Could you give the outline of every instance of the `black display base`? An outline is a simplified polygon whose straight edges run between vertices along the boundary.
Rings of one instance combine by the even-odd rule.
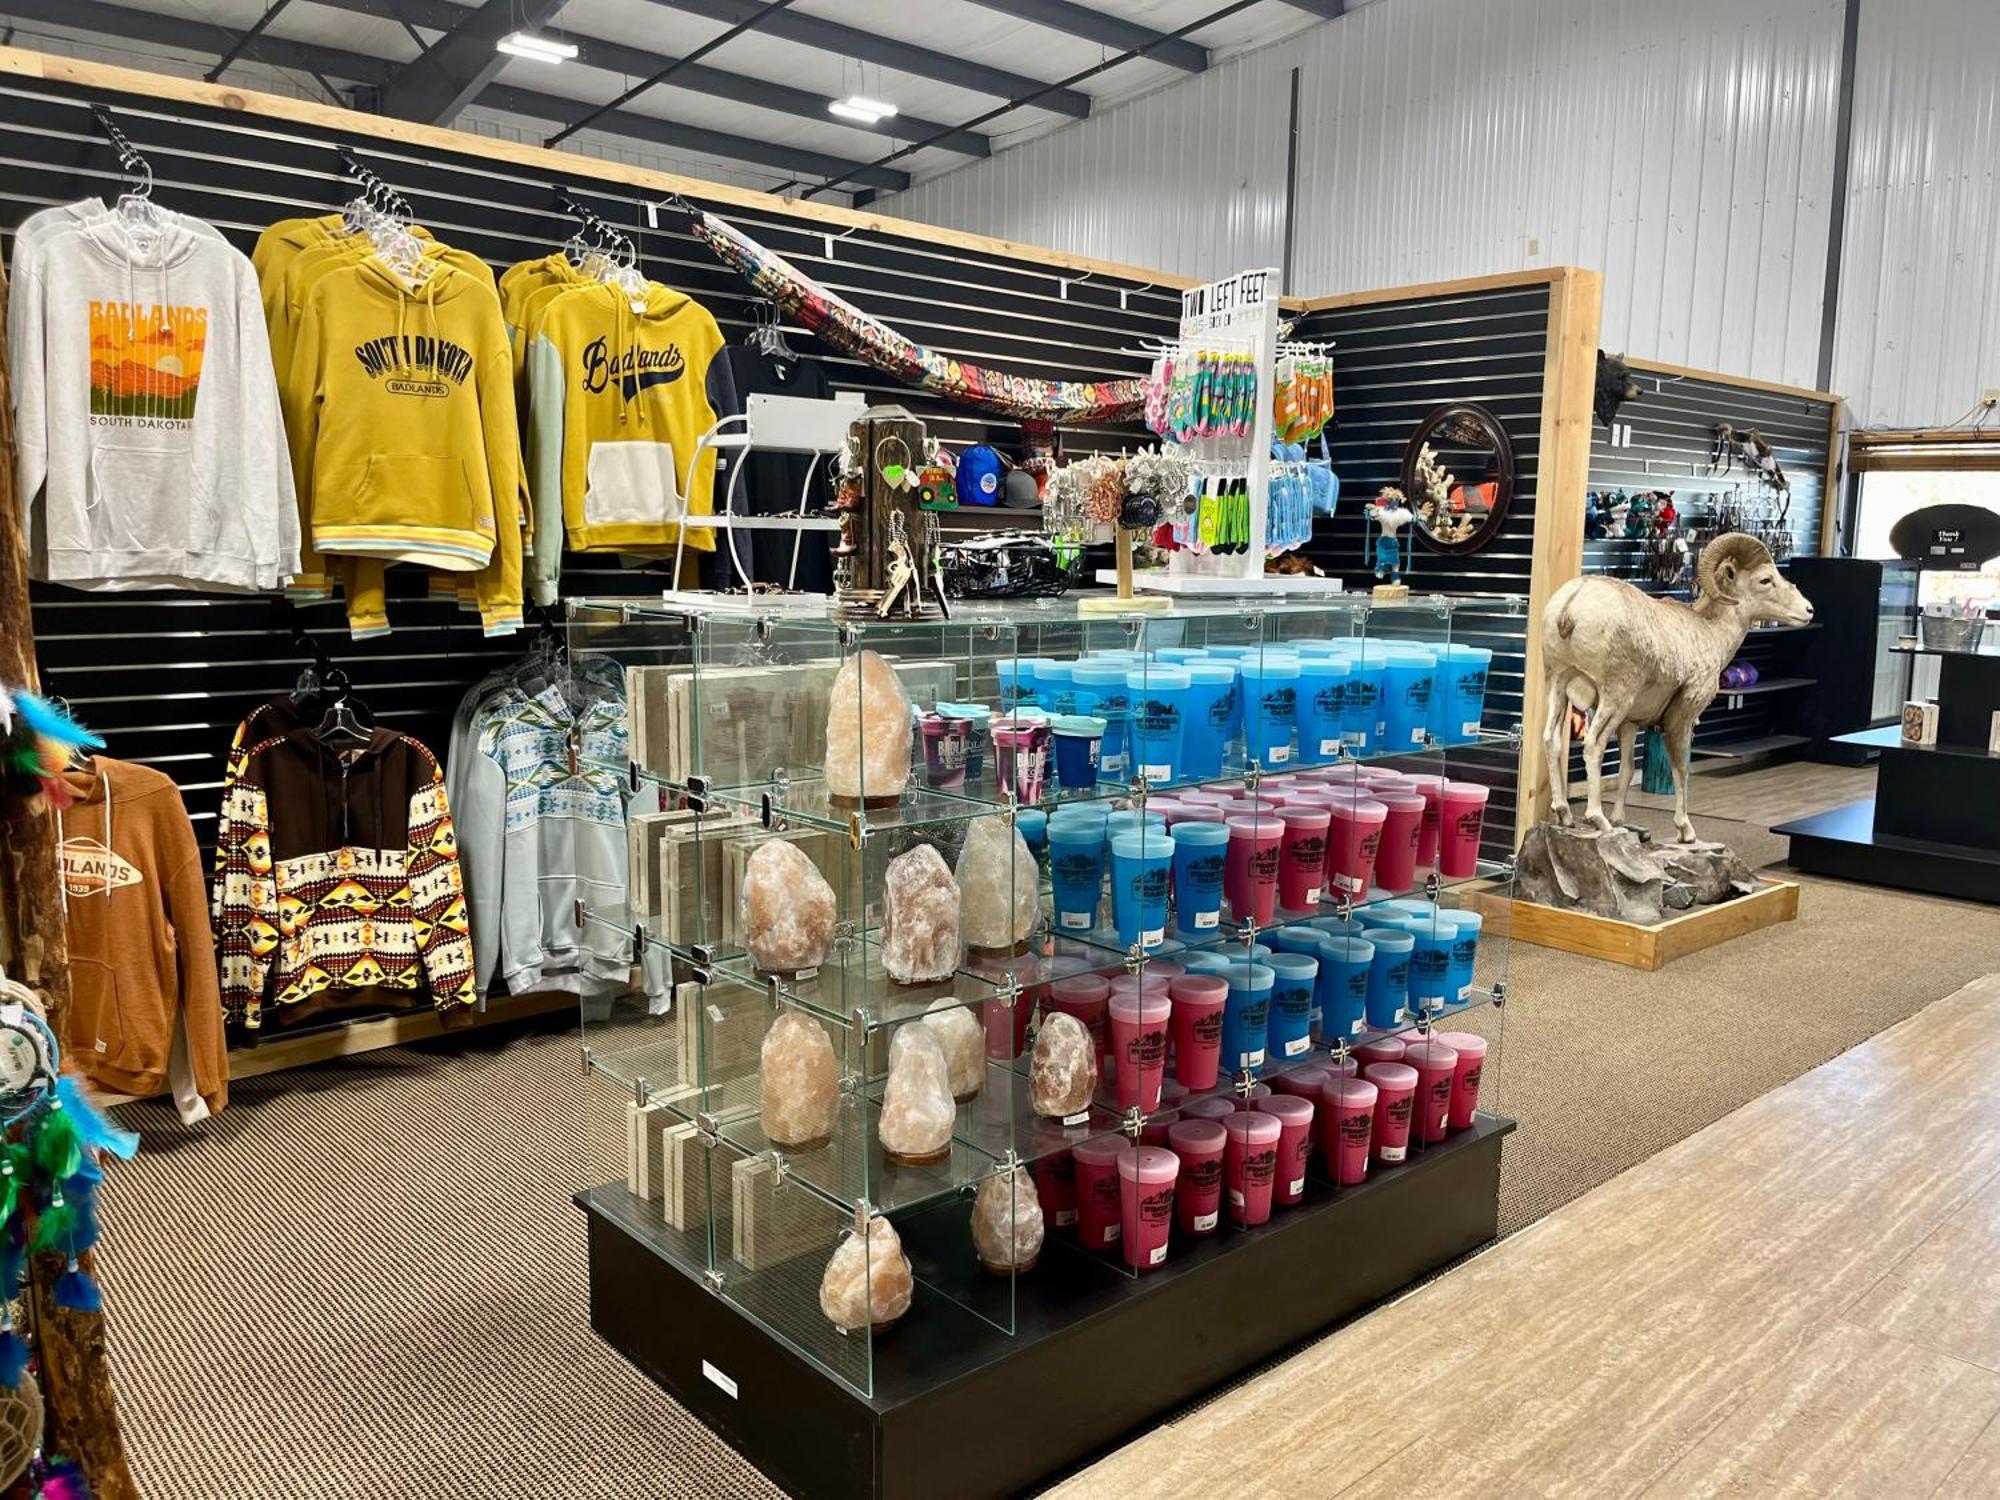
[[[1496,1235],[1501,1143],[1513,1122],[1483,1115],[1474,1126],[1361,1186],[1340,1190],[1311,1181],[1304,1202],[1258,1228],[1176,1243],[1167,1265],[1141,1278],[1123,1276],[1061,1235],[1052,1235],[1035,1270],[1016,1284],[1016,1334],[1010,1337],[925,1285],[899,1324],[874,1344],[874,1396],[862,1397],[787,1346],[632,1234],[587,1191],[576,1200],[588,1216],[592,1327],[784,1489],[804,1500],[925,1500],[1009,1496],[1110,1447],[1189,1399],[1489,1241]],[[977,1277],[964,1224],[970,1203],[958,1202],[898,1222],[920,1282],[970,1282]]]
[[[1789,864],[1798,871],[1953,897],[2000,904],[2000,851],[1949,843],[1911,839],[1878,830],[1877,801],[1869,799],[1773,827],[1772,832],[1790,837]]]

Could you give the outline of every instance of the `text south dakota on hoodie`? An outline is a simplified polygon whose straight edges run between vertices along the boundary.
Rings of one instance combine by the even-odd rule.
[[[496,296],[473,277],[437,263],[414,289],[372,258],[326,273],[313,283],[301,313],[289,368],[281,380],[295,471],[309,502],[311,544],[321,553],[366,556],[467,573],[485,568],[496,547],[496,513],[513,516],[522,479],[510,349]]]
[[[19,256],[9,312],[9,353],[16,394],[17,478],[28,508],[37,576],[77,588],[124,590],[170,586],[259,591],[280,588],[298,568],[299,530],[291,473],[255,278],[248,260],[222,240],[168,214],[157,233],[139,233],[106,212],[39,236]]]

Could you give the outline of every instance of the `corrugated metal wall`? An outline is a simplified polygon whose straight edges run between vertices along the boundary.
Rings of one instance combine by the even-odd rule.
[[[1692,366],[1815,387],[1836,156],[1844,0],[1379,0],[1290,41],[876,203],[882,210],[1198,275],[1279,261],[1288,72],[1302,70],[1297,217],[1291,291],[1310,296],[1570,262],[1604,271],[1603,346]],[[1995,0],[1864,0],[1861,9],[1842,308],[1833,383],[1867,425],[1952,420],[2000,378],[2000,12]]]
[[[1173,86],[992,156],[978,170],[947,173],[869,204],[878,211],[1193,276],[1218,277],[1239,269],[1282,264],[1287,129],[1292,50],[1289,44],[1239,56]]]
[[[2000,115],[2000,7],[1995,0],[1868,0],[1861,8],[1846,231],[1834,378],[1860,426],[1910,426],[1953,421],[2000,380]]]

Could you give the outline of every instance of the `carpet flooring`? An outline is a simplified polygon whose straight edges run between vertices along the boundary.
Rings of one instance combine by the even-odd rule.
[[[106,1191],[103,1263],[115,1364],[135,1470],[149,1500],[752,1500],[780,1493],[591,1334],[586,1318],[581,1221],[568,1195],[605,1169],[604,1147],[583,1145],[587,1105],[574,1032],[544,1023],[499,1036],[456,1038],[242,1083],[223,1116],[191,1132],[153,1103],[119,1111],[146,1139],[137,1162],[116,1168]],[[1490,1074],[1493,1103],[1522,1122],[1504,1151],[1502,1229],[1509,1232],[1997,967],[2000,910],[1824,881],[1808,881],[1800,919],[1647,975],[1519,944],[1512,949],[1503,1043]],[[1757,862],[1774,854],[1753,829],[1720,829]]]

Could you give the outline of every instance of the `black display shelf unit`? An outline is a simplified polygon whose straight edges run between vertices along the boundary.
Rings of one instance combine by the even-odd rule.
[[[893,1218],[920,1282],[917,1300],[893,1330],[875,1339],[873,1395],[865,1398],[806,1359],[624,1226],[622,1183],[579,1194],[588,1227],[591,1322],[598,1333],[789,1493],[806,1500],[979,1500],[1016,1494],[1114,1446],[1179,1405],[1494,1239],[1502,1141],[1514,1122],[1482,1114],[1472,1126],[1355,1186],[1337,1190],[1315,1175],[1300,1206],[1276,1210],[1267,1225],[1189,1240],[1177,1235],[1167,1264],[1135,1279],[1053,1231],[1034,1271],[1016,1282],[1014,1336],[974,1316],[980,1274],[966,1250],[963,1199]]]
[[[1988,753],[1985,746],[1945,742],[1923,747],[1903,742],[1899,724],[1839,737],[1839,742],[1879,755],[1876,797],[1775,826],[1772,831],[1791,838],[1789,863],[1801,871],[2000,904],[2000,757]]]

